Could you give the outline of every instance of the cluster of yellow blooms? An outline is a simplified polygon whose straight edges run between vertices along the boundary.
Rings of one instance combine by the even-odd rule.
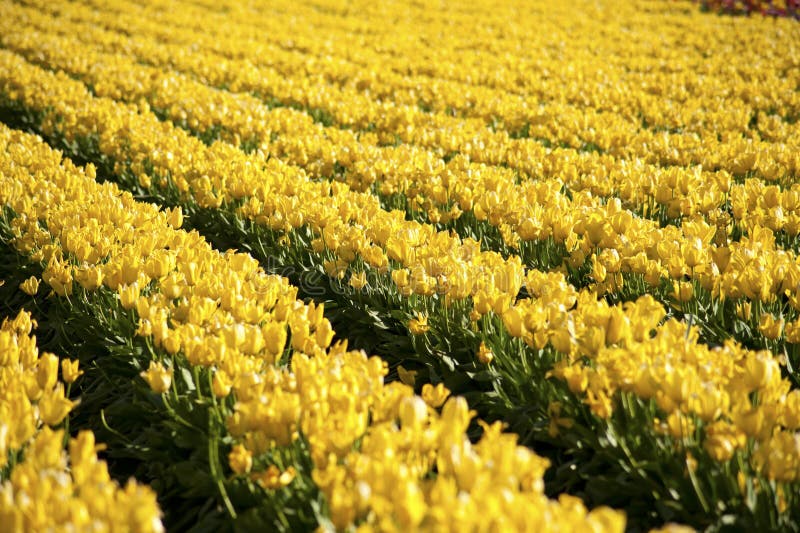
[[[265,162],[263,155],[246,155],[231,145],[219,142],[208,147],[187,133],[150,115],[139,114],[135,108],[106,99],[92,97],[82,85],[61,74],[53,74],[31,65],[10,52],[0,50],[0,62],[10,75],[0,77],[0,89],[31,110],[48,111],[42,127],[49,135],[57,131],[72,140],[94,136],[102,153],[111,159],[119,171],[128,169],[139,177],[139,184],[156,179],[166,184],[168,176],[181,192],[206,207],[218,207],[224,202],[247,197],[239,213],[279,231],[308,225],[318,236],[312,244],[315,252],[334,251],[326,266],[330,273],[344,275],[345,267],[359,256],[372,268],[386,273],[390,258],[409,268],[396,271],[394,278],[401,292],[428,295],[441,293],[456,301],[478,293],[489,295],[498,310],[506,308],[518,292],[522,281],[523,269],[519,257],[503,258],[498,252],[482,251],[477,241],[436,230],[433,226],[405,220],[402,212],[383,210],[371,194],[353,192],[341,184],[309,181],[302,170],[272,159]]]
[[[273,363],[284,351],[290,328],[292,348],[310,353],[329,345],[334,334],[329,323],[322,315],[322,306],[304,305],[296,300],[297,290],[283,278],[263,273],[256,260],[245,254],[217,252],[197,234],[177,230],[182,224],[181,208],[161,211],[155,206],[136,202],[129,193],[123,193],[112,184],[94,184],[94,166],[88,165],[85,172],[66,161],[61,165],[61,154],[29,136],[4,128],[1,142],[6,155],[3,178],[8,181],[0,194],[0,200],[17,214],[10,224],[16,234],[14,246],[33,260],[47,263],[41,279],[58,295],[71,295],[77,284],[88,291],[104,286],[117,292],[123,309],[135,309],[139,318],[139,334],[152,338],[155,345],[172,354],[182,351],[191,364],[210,365],[252,366],[258,361]],[[47,179],[36,179],[36,172],[47,173]]]
[[[387,367],[379,358],[368,358],[360,352],[345,352],[342,346],[317,356],[295,355],[291,370],[274,370],[247,389],[237,390],[239,403],[228,425],[233,435],[242,438],[245,446],[233,451],[237,466],[233,467],[243,473],[249,471],[253,456],[276,444],[287,444],[301,432],[309,443],[315,467],[312,477],[327,497],[333,524],[340,530],[356,522],[371,530],[388,531],[416,529],[451,531],[490,529],[522,531],[557,531],[578,526],[606,530],[618,530],[625,524],[621,514],[603,507],[587,513],[580,500],[562,494],[557,503],[543,496],[542,476],[549,463],[516,444],[516,436],[501,433],[500,423],[488,426],[478,444],[471,444],[466,432],[472,416],[463,398],[449,398],[446,388],[425,390],[422,397],[414,395],[412,388],[399,382],[383,385]],[[443,407],[440,415],[434,408]]]
[[[730,0],[726,1],[716,0],[706,0],[702,2],[704,8],[710,10],[715,10],[722,13],[735,14],[751,14],[758,13],[768,16],[780,16],[800,18],[800,4],[795,0]]]
[[[383,141],[392,143],[396,135],[405,142],[468,154],[475,161],[506,164],[527,173],[545,151],[534,138],[543,138],[577,148],[589,144],[626,159],[638,158],[667,165],[701,164],[708,169],[722,168],[737,174],[755,171],[771,179],[789,178],[798,171],[797,124],[780,120],[797,107],[797,77],[792,60],[794,49],[775,48],[775,42],[791,41],[797,30],[791,21],[755,21],[748,26],[747,40],[735,38],[742,29],[732,23],[722,30],[700,14],[691,17],[669,5],[654,6],[649,17],[638,16],[639,7],[619,6],[612,12],[598,13],[591,7],[548,6],[544,21],[534,9],[537,24],[546,23],[553,32],[542,30],[545,49],[552,48],[553,33],[561,35],[564,27],[590,24],[593,28],[579,33],[591,39],[599,31],[608,49],[598,50],[591,40],[587,57],[577,53],[568,68],[562,68],[564,49],[556,49],[529,65],[519,55],[520,40],[491,38],[498,50],[470,50],[486,64],[459,64],[460,59],[474,56],[461,53],[457,40],[440,38],[435,20],[424,49],[398,49],[390,60],[381,52],[354,61],[329,59],[348,55],[349,49],[370,50],[341,27],[326,26],[324,31],[337,36],[338,47],[313,42],[315,13],[303,15],[304,28],[276,27],[275,17],[251,12],[232,18],[233,5],[221,13],[209,13],[209,9],[155,2],[145,8],[114,2],[102,12],[69,9],[66,16],[149,39],[130,39],[125,46],[153,65],[194,72],[204,82],[328,112],[340,125],[374,129]],[[436,40],[447,74],[413,73],[423,63],[406,59],[425,54]],[[684,25],[714,42],[719,53],[707,58],[708,40],[686,41]],[[402,14],[390,7],[376,17],[413,17],[413,8],[404,5]],[[653,61],[658,60],[684,63],[653,72]],[[311,54],[281,48],[295,48],[304,34]],[[516,139],[509,134],[526,125],[531,139]],[[635,19],[635,39],[641,45],[632,50],[629,25]],[[224,31],[209,31],[210,20],[218,19]],[[508,17],[514,18],[521,7],[510,3]],[[476,84],[476,78],[491,77],[490,87]],[[775,70],[760,68],[760,61],[773,61]],[[676,28],[665,36],[665,16]],[[504,53],[513,58],[509,64],[495,60]],[[574,20],[577,9],[592,20]],[[392,33],[391,41],[406,44],[407,40]],[[265,27],[275,27],[264,44]],[[153,47],[153,40],[164,41],[164,47]],[[751,64],[741,58],[758,54]],[[724,85],[726,98],[717,101]],[[460,19],[472,27],[474,19]],[[757,130],[749,128],[754,116]],[[608,68],[596,69],[600,60]],[[531,106],[531,96],[540,103]],[[204,54],[186,53],[200,49]],[[526,40],[525,47],[537,46]],[[725,132],[721,141],[716,132]]]
[[[93,27],[66,25],[61,28],[70,38],[52,36],[51,19],[41,14],[25,13],[25,19],[36,18],[36,27],[48,32],[23,31],[13,16],[22,17],[11,5],[4,20],[8,27],[3,38],[3,44],[30,59],[79,77],[91,85],[95,94],[133,102],[146,101],[156,109],[163,110],[172,121],[200,133],[218,128],[220,138],[238,145],[241,140],[248,140],[284,160],[301,166],[313,177],[332,176],[337,166],[347,170],[343,177],[351,187],[362,189],[378,181],[383,194],[402,192],[425,207],[430,220],[445,222],[475,208],[478,217],[489,219],[494,225],[509,224],[516,230],[518,226],[512,219],[528,220],[528,225],[540,226],[530,213],[520,212],[521,204],[505,205],[490,200],[479,202],[484,197],[530,198],[532,182],[517,187],[515,174],[510,170],[473,163],[461,155],[446,163],[434,152],[409,145],[378,147],[370,136],[312,123],[308,114],[285,108],[269,110],[251,95],[214,90],[183,75],[145,66],[126,56],[96,52],[70,35],[78,33],[94,45],[116,36],[109,48],[125,48],[125,41],[115,33],[91,39],[99,30]],[[637,188],[620,193],[627,202],[634,203],[665,189],[658,194],[671,212],[678,208],[682,214],[692,214],[699,206],[716,207],[722,200],[722,189],[729,187],[730,176],[683,171],[675,168],[668,170],[645,164],[636,170],[654,174],[650,183],[630,180],[631,169],[612,158],[587,165],[586,157],[569,150],[559,150],[554,154],[539,153],[546,175],[566,175],[570,188],[609,194],[622,182]],[[696,202],[686,196],[701,179],[712,180],[720,186],[706,192],[706,202]],[[551,179],[547,182],[558,190],[563,184],[561,179]],[[521,237],[526,240],[532,239],[529,228]],[[608,172],[622,179],[603,179]],[[615,166],[611,172],[607,167],[610,161]],[[574,173],[576,168],[582,168],[580,175]]]
[[[429,310],[466,312],[481,341],[474,358],[483,366],[519,356],[497,349],[507,345],[556,356],[552,372],[602,422],[629,400],[650,411],[655,434],[680,447],[702,450],[712,463],[744,459],[746,470],[783,486],[800,477],[800,397],[774,353],[746,349],[734,340],[713,348],[701,342],[697,327],[667,317],[667,308],[650,296],[612,305],[603,297],[650,291],[690,316],[701,299],[720,309],[731,300],[759,346],[800,345],[800,184],[796,183],[800,165],[800,27],[788,20],[711,19],[686,2],[622,3],[609,10],[594,2],[445,7],[322,0],[313,5],[281,0],[264,11],[234,0],[27,2],[0,4],[0,102],[30,119],[43,135],[108,168],[125,187],[160,195],[173,186],[184,205],[221,210],[266,229],[288,246],[308,238],[310,262],[359,291],[373,272],[416,312],[407,327],[414,336],[427,334]],[[250,255],[214,251],[198,234],[182,231],[182,208],[161,211],[108,184],[94,184],[95,166],[77,167],[32,137],[2,127],[0,131],[0,203],[13,209],[14,247],[33,261],[46,264],[41,281],[59,297],[106,287],[138,321],[137,333],[164,355],[141,374],[155,393],[172,392],[178,364],[207,368],[215,400],[234,396],[231,410],[220,401],[234,445],[227,462],[234,472],[269,490],[291,485],[298,471],[263,463],[268,451],[305,440],[335,528],[456,529],[623,528],[621,514],[604,508],[589,512],[573,497],[550,502],[542,492],[543,461],[493,424],[475,444],[465,437],[473,413],[444,387],[427,385],[420,397],[404,383],[385,384],[387,364],[336,343],[322,305],[302,303],[287,280],[267,275]],[[552,403],[550,433],[554,438],[577,423]],[[549,253],[547,272],[532,267],[544,245]],[[584,272],[588,287],[575,288],[566,273]],[[40,281],[31,277],[20,289],[37,295]],[[39,416],[55,418],[43,396]]]
[[[334,252],[326,266],[330,274],[344,276],[349,264],[359,257],[369,266],[385,273],[391,259],[407,268],[393,271],[391,278],[402,294],[443,295],[451,301],[471,296],[478,316],[492,310],[501,313],[514,301],[526,274],[518,256],[504,259],[496,252],[481,252],[475,241],[436,231],[432,225],[405,221],[401,213],[382,210],[372,195],[355,192],[334,183],[309,181],[303,170],[272,159],[266,162],[262,153],[247,156],[229,144],[218,142],[209,148],[181,130],[110,100],[91,97],[81,84],[30,65],[12,53],[0,52],[0,59],[8,65],[9,76],[2,81],[5,92],[34,110],[55,110],[44,118],[47,131],[57,128],[69,139],[96,135],[99,151],[112,158],[119,170],[130,169],[143,185],[167,176],[202,205],[219,206],[222,202],[247,197],[240,213],[280,231],[307,225],[320,236],[313,243],[315,252]],[[729,243],[727,219],[721,216],[711,224],[698,215],[680,226],[659,227],[657,222],[634,216],[617,201],[603,202],[587,193],[568,198],[558,190],[558,182],[529,182],[519,205],[524,205],[528,216],[511,213],[499,218],[501,228],[511,220],[519,233],[531,239],[551,238],[568,245],[570,265],[579,266],[591,258],[592,276],[599,292],[614,292],[623,288],[623,273],[640,274],[654,287],[665,277],[675,280],[694,279],[718,299],[745,297],[769,303],[786,294],[797,308],[800,277],[800,266],[794,253],[776,245],[772,230],[752,222],[749,237]],[[773,201],[758,196],[759,186],[749,183],[734,197],[737,212],[761,214],[764,209],[749,209],[750,202],[795,203],[797,189],[782,192],[772,185]],[[515,194],[503,195],[483,193],[472,207],[478,218],[493,218],[514,202],[503,202],[502,197],[521,198]],[[692,297],[692,285],[676,280],[676,300],[685,301]],[[797,341],[796,325],[792,322],[787,340]]]
[[[379,162],[372,157],[360,161],[368,168],[385,168],[386,179],[381,180],[382,191],[415,190],[421,198],[437,199],[427,210],[431,221],[446,221],[466,210],[500,228],[507,243],[517,248],[524,241],[551,239],[568,245],[571,265],[578,266],[589,257],[594,265],[593,276],[601,291],[620,290],[622,283],[621,273],[640,273],[656,286],[662,276],[678,280],[691,275],[717,298],[745,296],[770,301],[788,290],[796,300],[797,260],[779,248],[764,227],[793,236],[800,232],[800,185],[786,190],[753,178],[736,185],[725,171],[708,184],[709,173],[662,168],[652,182],[631,179],[630,170],[644,171],[636,166],[623,173],[627,184],[638,183],[641,188],[626,199],[650,198],[663,205],[669,214],[692,217],[692,225],[660,227],[657,222],[632,216],[613,202],[606,204],[585,189],[569,198],[560,191],[562,180],[528,181],[517,186],[513,172],[456,158],[447,164],[429,157],[399,164],[394,156]],[[255,138],[272,153],[267,139],[290,117],[305,116],[303,134],[281,132],[277,144],[286,138],[315,143],[322,154],[338,152],[324,147],[310,131],[339,132],[342,139],[350,132],[308,124],[308,117],[298,112],[273,113],[249,96],[216,91],[191,80],[135,64],[124,57],[75,49],[75,42],[35,33],[4,36],[4,43],[38,60],[45,54],[49,63],[86,78],[98,93],[135,102],[144,97],[156,107],[168,110],[173,121],[195,122],[199,131],[218,125],[234,139]],[[330,269],[340,273],[357,254],[373,258],[372,265],[382,267],[386,258],[368,243],[346,243]],[[314,174],[333,167],[333,162],[316,157],[311,164],[307,153],[298,158],[283,148],[275,148],[275,153]],[[434,270],[425,269],[430,280],[419,283],[421,294],[444,291],[457,299],[460,293],[434,284]],[[726,244],[734,221],[756,237],[743,243]],[[347,153],[355,152],[354,146],[366,146],[351,134],[345,143],[328,142]],[[261,201],[251,201],[244,213],[258,218]],[[757,249],[758,264],[729,259],[751,254]],[[335,226],[328,225],[326,242],[338,243]],[[733,219],[718,208],[729,198],[733,207]],[[409,265],[410,260],[402,250],[388,256]],[[442,272],[451,288],[453,268],[445,268]],[[297,213],[294,201],[289,201],[297,223],[306,219]],[[626,186],[606,178],[607,186],[624,190]],[[399,177],[406,184],[400,190],[393,185]],[[443,214],[438,208],[447,202],[452,207]],[[341,228],[345,241],[352,232],[349,228]],[[510,284],[512,298],[518,285]],[[176,175],[172,165],[164,170]],[[430,179],[430,173],[439,174],[439,179]]]
[[[771,479],[786,482],[797,481],[800,474],[800,441],[792,440],[800,426],[800,391],[791,389],[790,382],[781,376],[781,361],[767,351],[750,351],[731,341],[718,348],[711,348],[698,342],[698,328],[672,319],[663,322],[667,311],[649,295],[623,305],[612,306],[586,291],[577,291],[566,282],[560,273],[528,276],[526,283],[532,297],[518,302],[502,315],[509,332],[533,348],[540,349],[549,344],[567,357],[558,363],[552,373],[566,382],[573,393],[585,396],[585,402],[598,417],[607,418],[612,415],[614,395],[619,392],[631,393],[646,401],[653,399],[666,418],[664,427],[673,439],[700,442],[715,461],[728,461],[739,447],[754,446],[753,467]],[[572,425],[567,419],[554,417],[551,432],[558,433],[560,424]],[[695,421],[705,425],[705,439],[695,430]]]
[[[701,164],[708,169],[723,168],[736,174],[754,170],[772,179],[797,175],[797,126],[779,119],[797,106],[791,51],[776,48],[774,43],[791,39],[797,31],[790,21],[782,21],[778,29],[750,23],[746,39],[733,39],[744,29],[733,25],[721,30],[699,15],[690,20],[667,5],[659,6],[662,17],[639,17],[630,5],[615,5],[613,11],[597,13],[588,5],[577,11],[588,17],[579,24],[595,26],[586,36],[597,30],[597,16],[605,23],[601,31],[608,36],[631,28],[617,28],[618,19],[637,25],[636,41],[649,43],[633,50],[625,40],[621,46],[585,54],[586,43],[571,37],[572,68],[560,68],[565,51],[558,50],[531,65],[495,63],[494,57],[483,56],[488,65],[459,65],[464,55],[449,36],[442,41],[434,22],[429,38],[438,40],[448,68],[446,75],[409,74],[420,65],[408,65],[408,58],[427,53],[429,47],[397,51],[398,58],[373,53],[356,61],[330,60],[350,52],[349,48],[371,49],[352,40],[342,28],[326,27],[324,32],[337,34],[338,47],[309,44],[315,55],[283,50],[286,40],[294,45],[303,33],[310,39],[317,14],[305,14],[303,28],[276,28],[263,43],[265,27],[275,26],[275,18],[248,12],[232,27],[230,11],[224,12],[225,32],[207,31],[214,14],[203,8],[194,12],[191,7],[156,3],[145,9],[118,3],[105,12],[69,9],[66,16],[94,25],[150,38],[129,40],[126,46],[150,64],[193,72],[204,82],[329,112],[339,124],[364,129],[371,126],[388,143],[397,135],[404,141],[467,154],[475,161],[506,164],[527,172],[526,161],[538,161],[545,152],[534,139],[515,139],[508,135],[526,124],[531,137],[544,138],[578,148],[588,143],[625,159],[638,158],[669,165]],[[548,5],[546,22],[558,36],[568,24],[575,26],[576,9]],[[652,73],[653,57],[665,44],[653,41],[653,34],[668,40],[668,61],[675,61],[678,48],[685,66]],[[725,54],[706,58],[707,41],[686,41],[682,25],[702,26]],[[740,61],[742,55],[758,53],[779,65],[774,71]],[[491,39],[519,63],[518,40]],[[492,89],[475,83],[482,73],[496,76]],[[679,29],[666,37],[664,16]],[[730,94],[718,103],[722,83]],[[595,68],[601,54],[608,69]],[[752,117],[756,117],[757,135],[749,129]],[[551,31],[541,31],[547,42],[554,38]],[[730,69],[730,58],[736,56],[738,69]],[[401,16],[390,8],[380,16]],[[612,65],[604,59],[610,54],[616,58]],[[707,79],[698,84],[697,70]],[[769,83],[772,93],[758,90]],[[741,44],[734,48],[723,48],[734,41]],[[204,54],[186,54],[200,47]],[[166,42],[154,49],[153,40]],[[722,140],[717,139],[716,131],[725,132]],[[641,128],[642,120],[654,128]],[[453,81],[459,74],[469,79]],[[540,103],[531,106],[531,96]]]
[[[5,44],[31,58],[83,77],[100,94],[133,101],[145,98],[156,108],[164,110],[172,120],[201,132],[220,126],[222,139],[253,141],[266,149],[271,133],[281,134],[268,145],[271,152],[286,160],[302,166],[313,175],[331,176],[338,165],[346,169],[345,178],[351,186],[362,187],[378,181],[383,192],[404,192],[425,202],[458,204],[459,209],[452,213],[442,212],[442,205],[431,205],[427,210],[433,221],[448,220],[471,206],[472,200],[492,191],[509,198],[521,197],[518,191],[512,191],[515,179],[513,172],[464,161],[465,157],[480,161],[479,155],[460,148],[465,155],[445,165],[439,153],[411,145],[375,147],[376,136],[309,124],[309,115],[284,109],[269,112],[248,94],[215,91],[178,73],[161,70],[165,66],[153,58],[162,55],[172,58],[186,56],[176,49],[162,50],[163,45],[144,38],[128,37],[101,30],[83,20],[92,13],[78,10],[73,16],[81,22],[65,23],[54,29],[70,37],[60,38],[53,36],[52,18],[40,14],[9,9],[8,25],[20,18],[51,35],[27,32],[15,35],[10,25]],[[572,149],[547,149],[534,142],[523,161],[536,166],[523,171],[535,176],[557,176],[572,189],[590,189],[594,194],[617,195],[631,205],[640,204],[646,198],[655,197],[672,216],[708,211],[723,204],[732,178],[727,171],[704,172],[676,167],[663,168],[638,158],[580,153]],[[204,81],[210,69],[218,69],[221,77],[240,71],[219,62],[212,62],[180,69]],[[90,60],[92,50],[74,38],[75,33],[88,45],[115,51],[111,54],[99,54]],[[779,172],[772,159],[760,158],[763,164],[771,165],[770,180],[786,174],[785,168]],[[226,78],[214,84],[227,87],[236,86],[234,80]],[[116,51],[136,49],[136,56],[129,58]],[[134,63],[134,59],[155,65],[149,69]],[[473,183],[480,175],[480,185]]]
[[[82,431],[69,441],[68,452],[64,450],[64,429],[56,429],[68,415],[74,404],[65,395],[64,383],[71,384],[83,373],[78,368],[78,362],[63,359],[60,366],[63,382],[58,380],[59,358],[52,353],[40,353],[31,330],[36,326],[29,313],[22,311],[13,320],[5,319],[0,327],[0,521],[3,531],[50,531],[55,530],[157,532],[164,532],[154,492],[131,479],[123,489],[110,479],[105,462],[98,459],[97,453],[104,446],[95,444],[94,435],[89,431]]]
[[[175,229],[181,225],[181,210],[160,211],[154,205],[139,203],[112,185],[93,182],[93,166],[80,169],[32,135],[0,127],[3,156],[0,170],[0,201],[14,210],[15,247],[33,260],[48,263],[41,279],[59,296],[74,293],[76,283],[89,291],[104,287],[117,292],[122,307],[136,310],[140,322],[137,334],[150,339],[169,354],[183,353],[190,364],[214,368],[212,393],[219,398],[234,393],[238,402],[228,420],[229,432],[240,440],[228,459],[234,472],[247,475],[267,490],[290,484],[295,474],[293,468],[252,472],[253,456],[295,440],[301,431],[310,443],[315,479],[328,498],[332,520],[340,529],[359,522],[381,529],[438,526],[459,529],[486,525],[592,529],[622,531],[625,516],[603,507],[589,513],[580,501],[566,496],[556,503],[544,497],[541,477],[547,463],[494,426],[473,446],[465,435],[471,416],[463,399],[450,399],[440,416],[426,401],[440,407],[448,394],[442,388],[419,397],[405,384],[384,385],[386,363],[338,345],[326,351],[333,333],[320,307],[295,301],[296,290],[283,279],[265,274],[251,257],[243,254],[214,252],[197,234]],[[168,392],[178,358],[171,362],[153,362],[143,376],[155,392]],[[291,371],[273,365],[287,341],[287,323],[294,352]],[[490,510],[474,511],[486,501],[487,487],[501,487]],[[455,504],[461,509],[459,522],[448,517]],[[435,469],[436,482],[426,480]],[[34,293],[35,284],[27,284],[26,290]],[[389,464],[385,454],[395,455]]]

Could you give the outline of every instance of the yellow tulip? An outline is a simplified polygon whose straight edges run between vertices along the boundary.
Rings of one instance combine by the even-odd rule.
[[[173,373],[173,368],[166,368],[160,363],[153,361],[152,360],[147,371],[144,371],[140,374],[145,380],[153,391],[161,395],[170,389]]]
[[[428,405],[434,408],[438,408],[442,406],[450,394],[450,391],[445,387],[443,383],[440,383],[435,386],[428,384],[423,385],[422,392],[422,397]]]
[[[417,313],[415,317],[410,320],[408,324],[409,330],[413,335],[421,335],[425,333],[429,330],[428,319],[427,315]]]
[[[241,474],[250,472],[253,464],[252,453],[240,444],[234,446],[229,454],[228,459],[231,469],[237,474]]]
[[[478,360],[481,364],[488,365],[493,361],[494,357],[492,350],[485,345],[482,341],[478,349],[477,356]]]
[[[63,380],[67,383],[72,383],[76,381],[84,372],[81,370],[79,370],[79,360],[72,360],[64,359],[61,361],[62,375]]]
[[[38,291],[39,285],[39,280],[36,276],[32,276],[20,284],[20,289],[27,294],[31,296],[35,296]]]

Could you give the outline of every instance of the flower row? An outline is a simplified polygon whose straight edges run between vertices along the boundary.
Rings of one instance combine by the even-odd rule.
[[[205,82],[312,109],[321,110],[340,125],[375,130],[383,142],[394,143],[395,139],[469,156],[474,161],[508,165],[522,172],[535,175],[537,155],[544,150],[537,138],[577,148],[596,147],[623,159],[638,159],[662,165],[701,165],[708,170],[724,169],[740,176],[753,171],[767,179],[789,181],[797,173],[796,124],[791,114],[796,105],[796,92],[787,87],[744,103],[725,103],[725,117],[738,117],[718,125],[706,119],[705,98],[699,99],[689,123],[697,124],[696,131],[683,131],[683,125],[656,124],[654,128],[641,128],[641,109],[620,117],[615,113],[623,104],[616,102],[596,111],[581,98],[575,104],[507,105],[507,113],[515,116],[526,109],[524,117],[507,119],[515,128],[492,130],[483,118],[454,117],[444,111],[431,113],[395,98],[379,98],[366,83],[363,88],[343,87],[320,80],[311,83],[304,71],[260,67],[261,58],[275,56],[251,39],[236,39],[229,31],[221,35],[209,34],[199,20],[205,19],[182,7],[160,17],[149,11],[117,5],[110,13],[77,12],[72,18],[90,20],[119,32],[137,34],[127,40],[127,47],[156,65],[197,70]],[[760,80],[763,69],[741,75],[744,87],[739,92],[745,95],[778,84]],[[617,85],[604,80],[602,85],[631,87],[631,92],[644,83],[639,80],[626,80]],[[481,98],[464,105],[468,111],[475,108],[478,102],[502,101],[502,93],[491,98]],[[693,109],[680,96],[675,96],[676,108]],[[410,91],[416,99],[424,92],[419,81]],[[152,40],[164,41],[160,53],[153,53]],[[625,103],[641,99],[629,94],[618,95]],[[649,108],[663,109],[660,93]],[[695,80],[684,83],[693,89],[707,84]],[[493,113],[490,121],[503,123],[503,114]],[[514,138],[521,124],[527,138]],[[459,87],[453,91],[463,97],[465,90]],[[749,128],[755,116],[756,133]],[[264,31],[260,25],[250,33]],[[775,110],[784,109],[785,119]],[[794,25],[784,29],[791,35]]]
[[[3,127],[0,131],[3,147],[0,200],[13,211],[14,246],[22,254],[46,265],[41,279],[56,295],[65,296],[81,291],[88,298],[99,291],[115,291],[121,308],[136,311],[129,316],[139,325],[136,334],[154,345],[154,359],[143,377],[168,402],[178,402],[174,378],[186,369],[195,381],[191,390],[202,398],[205,388],[197,376],[209,378],[214,408],[227,420],[227,429],[236,443],[228,453],[229,470],[268,491],[293,483],[295,467],[270,463],[271,451],[305,440],[314,466],[312,476],[326,498],[331,521],[339,528],[364,522],[383,529],[425,526],[459,529],[465,527],[594,527],[621,530],[625,520],[617,513],[604,508],[588,513],[577,500],[564,497],[559,504],[543,497],[541,478],[547,463],[491,425],[477,445],[471,444],[465,433],[472,417],[463,399],[447,399],[446,390],[429,391],[424,400],[403,384],[383,385],[386,367],[380,359],[345,350],[342,343],[326,351],[333,334],[320,306],[294,301],[295,290],[281,278],[265,274],[249,255],[216,252],[196,234],[176,229],[182,223],[181,210],[160,211],[155,205],[140,203],[110,184],[96,184],[93,167],[78,168],[33,136]],[[495,492],[493,512],[470,512],[487,499],[486,487],[504,487],[502,494]],[[291,370],[278,364],[286,342],[290,342]],[[454,508],[461,509],[459,521],[450,516]],[[35,293],[42,288],[29,285],[22,288]],[[440,414],[429,405],[444,406]]]
[[[92,431],[81,431],[72,439],[61,426],[76,403],[69,399],[68,389],[83,372],[78,367],[78,361],[62,360],[52,353],[40,352],[31,331],[36,325],[29,313],[22,311],[12,320],[5,318],[0,329],[0,521],[5,531],[45,531],[67,527],[85,531],[103,531],[116,530],[143,533],[164,531],[154,491],[131,480],[123,488],[111,480],[106,463],[98,459],[97,452],[105,448],[97,444]]]

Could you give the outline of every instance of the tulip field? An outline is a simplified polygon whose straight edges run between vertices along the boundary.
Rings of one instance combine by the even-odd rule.
[[[339,0],[0,0],[0,532],[504,531],[569,532],[800,531],[800,5],[792,0],[764,2],[482,0],[438,2]]]

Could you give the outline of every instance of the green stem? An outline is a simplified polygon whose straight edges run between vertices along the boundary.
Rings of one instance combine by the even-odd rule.
[[[214,479],[229,515],[234,519],[237,519],[237,514],[229,497],[225,488],[223,480],[220,475],[221,467],[219,455],[218,434],[218,428],[216,422],[216,412],[209,413],[209,432],[208,451],[209,465],[211,474]]]

